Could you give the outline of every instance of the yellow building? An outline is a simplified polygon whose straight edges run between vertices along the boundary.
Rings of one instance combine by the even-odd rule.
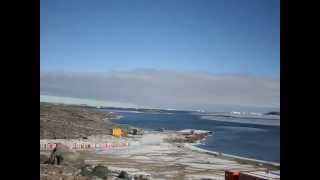
[[[123,132],[121,128],[112,128],[112,135],[117,137],[121,137],[123,134]]]

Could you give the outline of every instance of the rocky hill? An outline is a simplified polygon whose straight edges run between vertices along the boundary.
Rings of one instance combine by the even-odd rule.
[[[46,103],[40,103],[40,139],[55,139],[84,138],[90,135],[103,134],[110,134],[111,130],[112,124],[110,120],[117,117],[111,113],[107,113],[99,112],[91,108],[78,106],[73,106],[57,105]]]

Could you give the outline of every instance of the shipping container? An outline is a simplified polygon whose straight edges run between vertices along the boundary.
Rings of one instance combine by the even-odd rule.
[[[225,171],[225,180],[239,180],[239,171],[231,171],[227,170],[229,171]]]

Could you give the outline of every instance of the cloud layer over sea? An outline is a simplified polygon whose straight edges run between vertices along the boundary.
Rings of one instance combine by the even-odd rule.
[[[40,79],[41,80],[40,89],[42,95],[48,95],[90,99],[115,102],[146,107],[159,108],[194,109],[199,109],[210,110],[219,105],[226,105],[260,107],[264,107],[279,108],[280,98],[280,80],[266,79],[247,75],[231,74],[216,75],[212,74],[192,72],[180,72],[157,70],[133,70],[131,71],[116,71],[105,73],[83,73],[49,72],[41,72]]]

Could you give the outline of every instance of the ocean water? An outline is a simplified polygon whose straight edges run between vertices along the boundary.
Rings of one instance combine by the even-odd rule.
[[[157,130],[164,128],[169,130],[198,129],[211,131],[214,133],[209,136],[198,145],[197,146],[205,149],[250,158],[275,162],[280,162],[280,116],[266,116],[259,114],[240,114],[239,112],[225,113],[206,113],[182,111],[147,112],[129,111],[117,111],[113,109],[112,111],[124,117],[116,121],[118,124],[126,124],[151,130]],[[111,110],[103,109],[107,111]]]

